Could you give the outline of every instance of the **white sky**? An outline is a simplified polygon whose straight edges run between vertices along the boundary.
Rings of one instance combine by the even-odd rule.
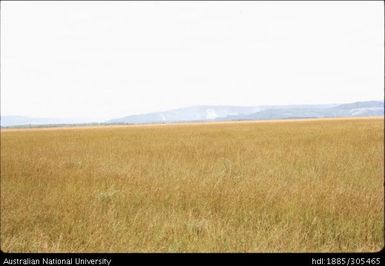
[[[384,99],[384,9],[382,1],[359,2],[353,1],[334,2],[330,1],[298,2],[77,2],[31,2],[1,2],[1,115],[23,115],[35,117],[84,117],[96,119],[107,119],[138,113],[163,110],[194,105],[251,105],[333,103]]]

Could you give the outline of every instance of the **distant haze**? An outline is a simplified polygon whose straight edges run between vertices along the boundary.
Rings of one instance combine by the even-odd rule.
[[[292,119],[321,118],[354,117],[384,116],[384,100],[380,101],[375,101],[357,102],[345,104],[295,105],[253,106],[220,106],[216,105],[210,106],[193,106],[158,112],[146,113],[115,118],[107,121],[96,121],[77,119],[43,118],[16,116],[1,116],[1,127],[31,127],[48,125],[55,126],[96,123],[101,125],[112,124],[140,124],[163,123],[203,122],[226,121],[244,121],[282,119]]]
[[[144,113],[164,111],[187,106],[206,105],[256,106],[265,105],[321,104],[351,103],[359,101],[382,100],[384,96],[384,5],[381,1],[363,2],[217,2],[118,2],[76,2],[72,1],[33,2],[1,2],[1,116],[8,116],[71,118],[100,121]]]

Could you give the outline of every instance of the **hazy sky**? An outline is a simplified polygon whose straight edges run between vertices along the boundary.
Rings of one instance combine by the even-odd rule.
[[[321,2],[90,2],[54,2],[1,2],[1,115],[23,115],[35,117],[84,117],[98,119],[106,119],[137,113],[162,110],[193,105],[248,105],[332,103],[379,99],[384,98],[384,10],[382,1],[362,2]]]

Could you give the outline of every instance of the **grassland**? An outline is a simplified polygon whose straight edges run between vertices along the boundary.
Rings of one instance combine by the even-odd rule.
[[[276,122],[114,127],[1,131],[1,250],[7,252],[248,252],[377,251],[384,246],[384,118],[372,119],[347,119]]]

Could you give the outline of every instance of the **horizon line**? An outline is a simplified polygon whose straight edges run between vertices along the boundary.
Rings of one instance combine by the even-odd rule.
[[[249,108],[256,107],[262,107],[285,106],[297,106],[310,105],[308,106],[315,105],[339,105],[352,103],[365,102],[370,102],[374,101],[383,102],[385,101],[385,99],[372,99],[370,100],[360,100],[344,102],[322,103],[305,103],[283,104],[268,104],[250,105],[216,104],[202,104],[188,105],[184,106],[165,109],[162,109],[158,111],[141,112],[124,115],[125,116],[141,115],[146,114],[158,113],[177,110],[188,108],[199,107],[251,107]],[[24,118],[45,119],[69,119],[90,120],[100,120],[98,121],[106,120],[110,120],[115,118],[95,118],[81,117],[59,116],[61,117],[55,116],[38,116],[18,114],[12,114],[2,115],[0,110],[0,117],[20,117]],[[93,122],[83,122],[86,123],[101,123],[96,121],[95,121]],[[117,115],[113,117],[119,117]]]

